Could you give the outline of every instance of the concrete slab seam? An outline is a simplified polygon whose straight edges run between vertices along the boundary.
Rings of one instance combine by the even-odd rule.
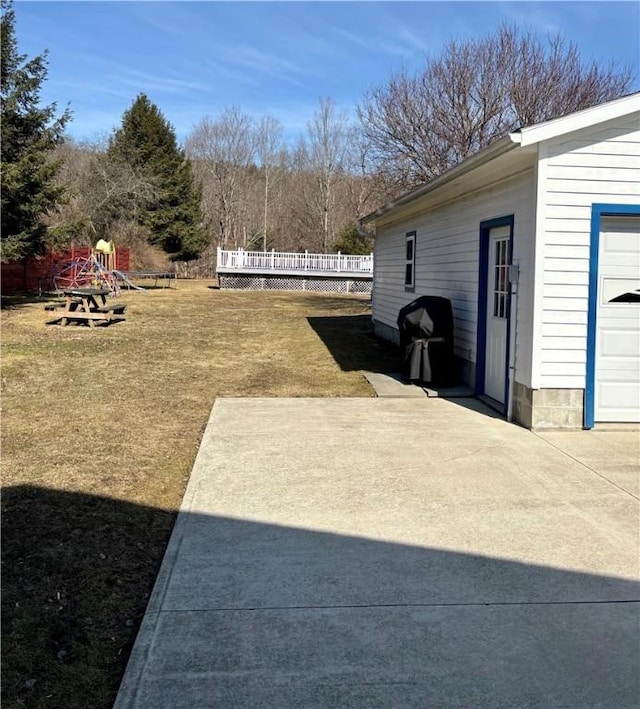
[[[327,610],[357,610],[411,608],[417,609],[430,608],[529,607],[595,605],[607,605],[640,604],[640,594],[637,598],[632,598],[554,601],[499,601],[455,602],[413,603],[342,604],[326,605],[253,606],[247,607],[209,607],[177,609],[166,609],[157,613],[158,616],[163,615],[191,614],[204,612],[209,613],[240,613],[244,612],[251,613],[257,612]]]
[[[570,459],[577,463],[584,468],[588,470],[625,494],[640,502],[640,498],[614,482],[585,463],[568,453],[552,442],[541,436],[535,431],[531,431],[535,436]]]

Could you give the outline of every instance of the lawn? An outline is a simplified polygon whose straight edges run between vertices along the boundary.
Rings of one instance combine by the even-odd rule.
[[[181,281],[177,288],[124,293],[119,298],[128,304],[125,322],[99,327],[46,325],[53,315],[44,311],[43,302],[20,298],[2,299],[2,518],[3,546],[2,603],[3,707],[111,707],[170,533],[210,410],[216,397],[373,396],[362,370],[383,371],[398,369],[396,351],[371,337],[368,301],[360,297],[297,293],[220,291],[201,281]]]

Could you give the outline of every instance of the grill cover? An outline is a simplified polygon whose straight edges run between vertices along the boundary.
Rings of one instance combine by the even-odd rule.
[[[438,386],[448,386],[454,384],[453,325],[453,315],[451,303],[448,299],[437,296],[421,296],[402,308],[399,312],[397,322],[399,329],[402,360],[402,380],[407,383],[414,381],[429,383]]]

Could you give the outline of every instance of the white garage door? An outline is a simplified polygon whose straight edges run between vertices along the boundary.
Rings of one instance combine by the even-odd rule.
[[[640,422],[640,217],[603,218],[600,237],[596,350],[595,393],[595,422]]]

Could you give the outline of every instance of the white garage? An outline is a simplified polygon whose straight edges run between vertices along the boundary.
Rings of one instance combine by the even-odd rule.
[[[640,92],[548,122],[526,127],[507,136],[443,174],[364,218],[361,223],[375,226],[375,262],[372,295],[374,328],[379,335],[398,341],[397,318],[399,310],[421,294],[449,298],[454,314],[454,347],[460,380],[507,417],[531,428],[591,428],[601,423],[640,422],[640,141]]]
[[[601,219],[598,249],[597,270],[598,274],[596,318],[594,421],[599,422],[640,422],[640,216],[618,217],[605,217]]]

